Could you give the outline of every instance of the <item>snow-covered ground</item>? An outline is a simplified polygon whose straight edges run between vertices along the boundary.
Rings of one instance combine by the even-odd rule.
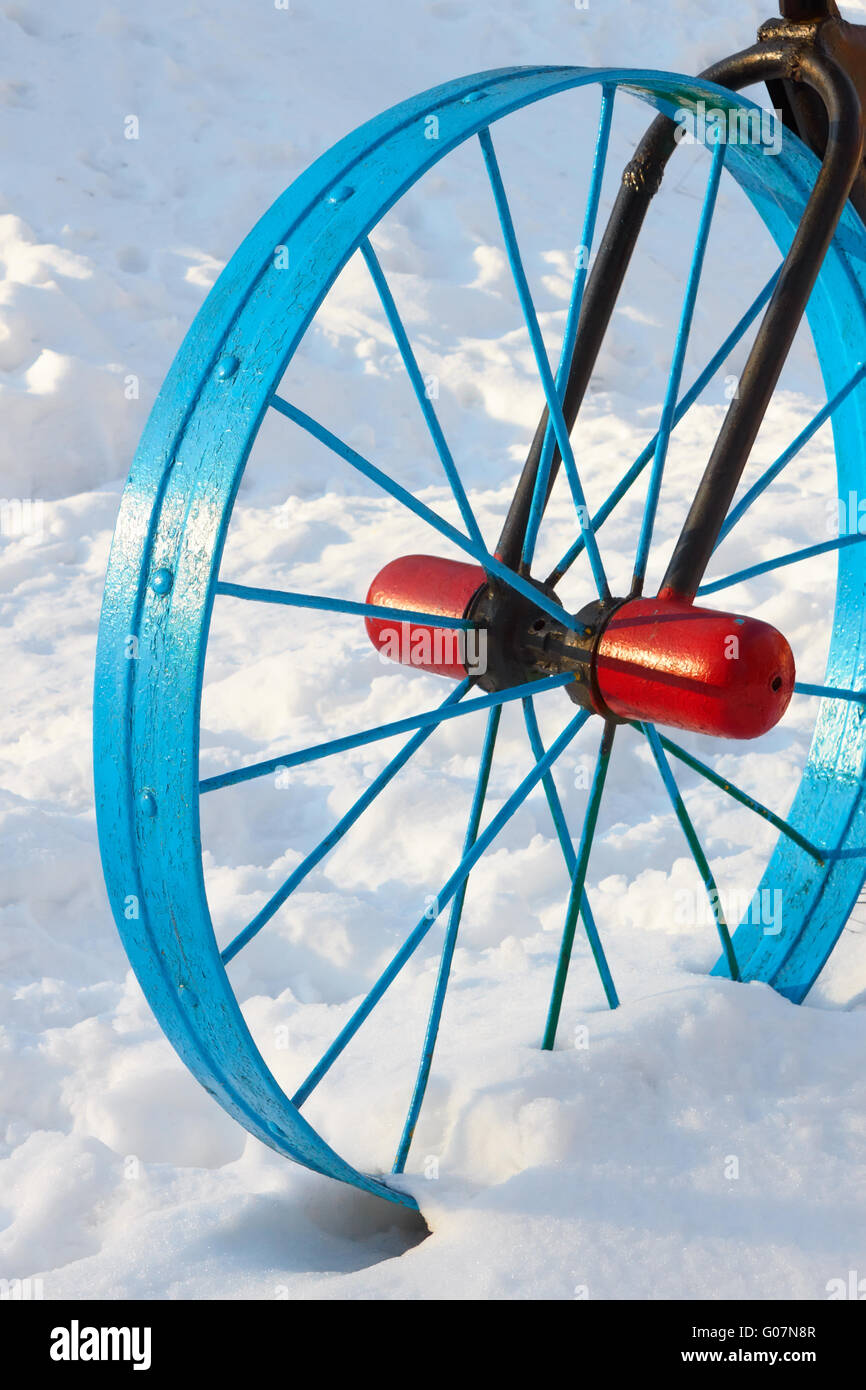
[[[588,884],[623,1006],[608,1013],[585,941],[578,939],[557,1052],[537,1050],[568,887],[543,796],[534,794],[473,873],[432,1082],[405,1176],[432,1234],[409,1214],[294,1167],[246,1136],[190,1078],[162,1036],[129,970],[104,896],[92,805],[90,688],[102,579],[124,476],[153,397],[205,292],[254,220],[314,156],[380,109],[451,76],[516,63],[618,64],[690,71],[749,42],[766,9],[761,0],[701,8],[691,1],[474,0],[254,3],[79,3],[54,7],[1,1],[3,190],[0,196],[0,492],[8,502],[0,545],[0,923],[0,1279],[40,1279],[44,1297],[409,1298],[826,1297],[827,1281],[866,1271],[866,923],[853,918],[809,1003],[798,1010],[765,987],[707,978],[717,950],[695,869],[639,736],[619,733]],[[476,767],[481,729],[462,719],[442,729],[230,970],[262,1053],[288,1090],[304,1075],[457,862]],[[477,150],[465,150],[428,175],[373,237],[426,371],[439,379],[438,409],[491,543],[539,413],[540,393]],[[203,711],[202,766],[209,772],[429,707],[446,693],[442,681],[380,665],[359,624],[224,602],[214,620]],[[265,425],[243,484],[222,570],[226,579],[359,597],[386,558],[438,546],[426,530],[278,418]],[[597,504],[655,430],[707,165],[702,151],[684,149],[641,243],[575,436],[589,497]],[[451,517],[442,477],[363,263],[350,263],[290,370],[292,398]],[[391,741],[204,801],[205,877],[221,943],[246,922],[397,749]],[[563,326],[596,118],[597,94],[563,96],[504,125],[496,139],[531,282],[552,351]],[[411,1087],[443,933],[440,923],[307,1108],[334,1147],[369,1171],[388,1171]],[[689,382],[772,271],[775,254],[736,189],[723,185],[685,375]],[[823,430],[778,484],[768,508],[726,544],[726,570],[826,537],[826,501],[834,495],[831,436]],[[816,561],[796,586],[774,575],[730,597],[784,628],[804,679],[821,680],[834,563]],[[728,900],[749,898],[774,840],[769,829],[684,774],[687,802]],[[659,517],[657,579],[743,360],[742,345],[675,434]],[[814,707],[796,699],[782,727],[756,748],[717,748],[717,767],[773,807],[787,809],[809,744]],[[779,453],[822,400],[811,347],[801,333],[757,445],[750,476]],[[531,765],[518,713],[505,711],[489,795],[496,809]],[[627,582],[643,497],[639,487],[602,534],[615,591]],[[588,730],[556,771],[574,833],[585,805],[595,736]],[[604,206],[647,114],[624,99],[613,136]],[[557,490],[539,549],[552,562],[572,541],[574,511]],[[590,597],[588,571],[577,565],[561,592],[575,608]],[[548,740],[572,707],[553,694],[539,709]]]

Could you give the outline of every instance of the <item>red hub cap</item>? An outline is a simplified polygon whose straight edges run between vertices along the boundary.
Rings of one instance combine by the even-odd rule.
[[[486,690],[573,669],[576,681],[565,688],[574,700],[609,718],[652,722],[724,738],[752,739],[770,730],[785,713],[796,680],[793,656],[786,638],[769,624],[751,617],[706,609],[672,598],[633,598],[583,610],[575,633],[561,627],[544,612],[506,590],[495,591],[481,567],[435,557],[414,555],[391,561],[372,581],[367,603],[451,618],[475,618],[489,640],[490,667],[477,664],[486,647],[464,631],[390,617],[365,619],[372,645],[394,660],[458,680],[475,673]]]
[[[719,612],[671,599],[630,599],[612,613],[600,636],[595,653],[594,672],[598,693],[605,709],[622,718],[659,723],[725,738],[752,739],[766,732],[780,720],[791,698],[795,677],[793,654],[785,637],[769,624],[751,617]]]

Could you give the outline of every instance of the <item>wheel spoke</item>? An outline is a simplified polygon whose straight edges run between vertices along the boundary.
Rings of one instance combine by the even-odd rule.
[[[613,113],[614,89],[605,85],[603,90],[594,158],[581,238],[555,385],[558,400],[562,402],[575,345],[588,268],[588,261],[593,242],[606,161]],[[555,444],[555,434],[549,413],[522,550],[522,562],[528,572],[531,567],[539,528],[547,497]]]
[[[866,692],[857,692],[840,688],[801,682],[795,682],[793,689],[795,693],[822,698],[833,698],[862,704],[866,704]]]
[[[737,324],[679,402],[673,417],[673,427],[678,424],[698,398],[762,311],[772,294],[780,273],[781,266],[774,273],[745,314]],[[653,457],[659,436],[656,433],[617,485],[592,519],[593,530],[597,532],[632,486]],[[580,534],[547,579],[547,584],[554,588],[585,547],[583,538]]]
[[[484,541],[432,403],[426,391],[424,380],[380,263],[368,238],[363,238],[359,248],[368,267],[430,433],[469,534],[479,547],[484,547]]]
[[[223,963],[228,964],[258,933],[273,917],[288,898],[308,875],[336,845],[414,754],[432,736],[436,726],[430,725],[415,734],[377,776],[367,789],[353,804],[337,823],[293,871],[252,920],[231,942],[220,955]],[[447,707],[460,701],[471,687],[471,679],[466,679],[449,694],[441,707]]]
[[[579,849],[577,854],[563,933],[542,1045],[543,1050],[552,1050],[554,1046],[573,946],[579,907],[583,899],[586,875],[614,738],[615,726],[611,721],[605,725],[599,749],[590,795],[582,828]],[[613,1008],[617,1002],[614,990],[613,1000],[608,996]],[[609,988],[614,989],[611,979]]]
[[[512,218],[489,130],[479,131],[479,138],[506,246],[509,261],[554,431],[570,486],[593,575],[600,597],[608,597],[610,591],[591,523],[582,486],[579,477],[561,405],[517,244]]]
[[[468,874],[458,888],[452,900],[434,993],[429,1014],[423,1049],[412,1097],[392,1170],[395,1174],[403,1172],[427,1087],[459,930],[468,882]],[[464,856],[471,850],[477,838],[481,815],[487,791],[501,712],[501,706],[490,711],[463,848]]]
[[[741,979],[731,938],[721,905],[720,896],[711,870],[672,773],[658,734],[652,724],[641,724],[639,729],[647,738],[655,761],[676,815],[682,828],[707,893],[729,969],[732,980]]]
[[[795,551],[790,552],[786,555],[748,567],[723,578],[700,586],[695,596],[704,596],[724,589],[744,581],[789,565],[848,547],[866,540],[866,534],[857,533],[840,537]]]
[[[528,692],[537,693],[562,687],[574,678],[569,672],[492,693],[455,707],[441,705],[434,709],[294,752],[202,779],[199,785],[200,792],[204,793],[268,775],[279,769],[288,769],[397,735],[464,716],[524,697]]]
[[[573,877],[576,863],[576,856],[559,796],[551,773],[547,772],[541,780],[570,879]],[[524,719],[531,748],[536,761],[544,755],[545,749],[542,741],[532,698],[528,697],[523,700]]]
[[[620,1004],[584,885],[580,901],[580,913],[609,1006],[613,1009]],[[574,877],[577,860],[564,812],[552,772],[548,771],[543,777],[542,782],[548,804],[563,854],[570,879]],[[530,744],[536,760],[542,757],[545,751],[538,726],[532,699],[528,697],[523,702],[524,716]]]
[[[337,612],[359,616],[427,624],[436,627],[464,630],[471,630],[476,626],[471,620],[340,599],[331,597],[252,587],[220,581],[215,586],[216,593],[248,601]]]
[[[725,792],[732,798],[756,813],[789,838],[822,865],[825,861],[824,853],[797,831],[786,821],[716,772],[666,736],[658,734],[659,742],[664,749],[697,773]],[[639,723],[633,723],[633,728],[642,729]]]
[[[719,142],[715,146],[678,329],[655,448],[647,495],[635,561],[631,592],[636,595],[642,593],[666,460],[684,363],[708,239],[713,217],[726,148],[725,143]]]
[[[480,547],[371,463],[318,422],[275,394],[270,403],[274,409],[303,428],[360,472],[475,560],[485,570],[495,575],[571,630],[576,630],[576,619],[536,587]]]
[[[554,742],[542,760],[535,765],[480,834],[435,899],[437,914],[431,916],[429,908],[323,1056],[292,1098],[292,1103],[301,1106],[364,1022],[431,928],[438,915],[450,901],[471,870],[505,825],[509,821],[549,767],[555,762],[590,716],[589,710],[580,710]]]
[[[853,375],[840,391],[817,412],[809,423],[775,461],[764,472],[729,513],[719,533],[714,550],[729,533],[755,501],[810,440],[820,427],[828,421],[834,413],[866,375],[866,363],[861,363]]]

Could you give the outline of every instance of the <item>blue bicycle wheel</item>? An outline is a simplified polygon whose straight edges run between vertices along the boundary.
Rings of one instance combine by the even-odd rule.
[[[483,73],[439,86],[372,119],[320,158],[270,207],[234,255],[190,328],[152,410],[125,489],[107,573],[96,666],[94,756],[99,837],[109,898],[129,960],[162,1029],[198,1082],[247,1130],[271,1148],[311,1169],[412,1207],[415,1199],[400,1186],[341,1157],[301,1112],[304,1103],[366,1022],[441,912],[450,914],[424,1048],[397,1149],[396,1172],[403,1170],[428,1080],[469,873],[534,788],[545,791],[573,885],[566,927],[565,968],[578,918],[582,919],[609,1004],[619,999],[585,890],[586,870],[611,747],[602,740],[581,837],[573,844],[550,772],[591,716],[562,702],[567,719],[548,747],[541,740],[533,700],[564,685],[562,676],[490,696],[458,686],[435,708],[238,768],[200,773],[201,696],[215,605],[248,602],[370,618],[378,609],[357,598],[288,593],[234,583],[220,568],[241,480],[265,421],[310,434],[465,560],[569,622],[574,618],[496,557],[485,543],[369,235],[424,173],[468,141],[479,138],[548,406],[556,389],[522,266],[491,133],[506,116],[571,89],[598,87],[602,105],[584,241],[592,240],[614,100],[626,93],[669,115],[710,103],[726,112],[755,111],[751,103],[707,82],[657,72],[524,67]],[[232,963],[437,728],[484,711],[477,780],[461,859],[440,891],[292,1096],[285,1094],[257,1047],[231,984]],[[824,681],[799,685],[795,698],[818,703],[811,747],[793,803],[783,816],[741,793],[707,764],[650,726],[643,732],[709,892],[715,884],[672,774],[673,756],[774,825],[780,834],[761,883],[766,890],[785,885],[784,928],[770,933],[749,917],[732,934],[716,912],[724,947],[715,972],[763,981],[799,1003],[814,983],[844,926],[863,883],[866,570],[858,533],[706,582],[707,595],[832,549],[839,559]],[[292,360],[338,276],[359,248],[388,318],[463,524],[449,522],[291,399]],[[229,935],[211,918],[204,867],[200,799],[380,739],[405,734],[408,741],[244,928]],[[808,317],[829,402],[810,430],[832,418],[838,497],[859,489],[866,436],[866,399],[860,358],[866,335],[862,225],[847,209],[812,296]],[[815,179],[817,161],[787,132],[778,158],[747,142],[715,151],[691,277],[698,277],[722,167],[746,194],[780,252],[786,252]],[[493,816],[483,816],[501,708],[520,700],[534,763]],[[686,394],[673,370],[667,390],[672,429],[768,300],[768,285]],[[583,546],[594,572],[602,557],[595,538],[631,485],[658,454],[653,440],[562,560],[561,573]],[[728,525],[736,524],[811,434],[805,430],[773,471],[736,504]],[[576,275],[566,335],[576,328],[583,278]],[[582,500],[574,459],[565,458],[576,502]],[[395,622],[425,616],[397,609]],[[423,138],[433,120],[438,138]]]

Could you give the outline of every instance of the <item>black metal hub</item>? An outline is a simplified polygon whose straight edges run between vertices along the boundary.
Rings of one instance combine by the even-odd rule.
[[[488,583],[479,590],[466,615],[487,631],[487,668],[477,682],[485,691],[494,692],[561,673],[571,673],[574,680],[564,688],[573,703],[598,712],[603,706],[594,684],[594,654],[601,635],[611,615],[624,600],[593,601],[578,612],[576,630],[568,628],[530,600],[497,579],[489,578]],[[560,600],[553,587],[531,578],[530,583],[558,604]]]

